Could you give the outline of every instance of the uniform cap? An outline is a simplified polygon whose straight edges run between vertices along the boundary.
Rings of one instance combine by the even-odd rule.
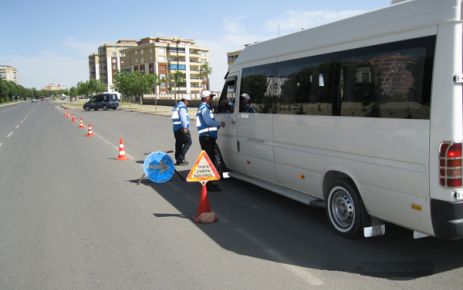
[[[241,96],[243,99],[250,100],[250,98],[249,94],[245,93],[241,94]]]
[[[190,101],[191,99],[190,95],[186,94],[182,96],[182,100]]]
[[[201,93],[201,99],[205,98],[211,96],[209,97],[213,97],[216,95],[212,93],[208,90],[203,90]]]

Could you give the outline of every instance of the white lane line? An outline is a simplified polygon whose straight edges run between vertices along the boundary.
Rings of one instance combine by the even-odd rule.
[[[4,143],[0,143],[0,148],[3,144]]]
[[[106,143],[107,144],[112,147],[117,151],[118,151],[119,147],[120,146],[117,146],[112,143],[96,133],[97,132],[94,132],[95,136],[96,136]],[[130,159],[135,160],[130,154],[126,153],[125,155]]]
[[[189,195],[185,195],[185,198],[193,202],[193,203],[197,203],[198,201],[198,200]]]
[[[18,125],[14,128],[17,129],[21,126],[19,125]]]
[[[170,186],[177,192],[182,192],[182,189],[176,185],[172,183],[169,183]]]
[[[22,124],[24,123],[24,120],[23,120],[19,123]]]
[[[270,258],[276,261],[281,264],[280,265],[293,274],[297,276],[307,283],[312,286],[319,286],[324,284],[324,282],[316,277],[312,274],[306,269],[294,265],[291,261],[276,250],[272,248],[265,243],[254,236],[245,230],[241,228],[234,228],[234,230],[263,250]]]
[[[10,138],[13,134],[14,132],[13,131],[9,133],[6,137],[6,138]]]
[[[218,218],[222,223],[229,224],[232,222],[220,214],[218,214],[216,213]]]

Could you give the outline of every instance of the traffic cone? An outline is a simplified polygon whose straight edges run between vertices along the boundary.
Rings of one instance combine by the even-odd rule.
[[[125,151],[123,138],[120,138],[119,153],[117,158],[115,159],[118,160],[128,160],[128,159],[125,154]]]
[[[67,111],[64,112],[64,117],[67,118]]]
[[[76,121],[75,116],[73,113],[72,116],[71,122],[75,123],[74,122]]]
[[[84,126],[82,118],[80,118],[79,127],[77,128],[85,128],[85,126]]]
[[[198,208],[197,213],[194,217],[194,221],[197,223],[213,223],[218,220],[217,219],[216,215],[212,212],[209,203],[208,199],[207,188],[205,182],[204,184],[203,182],[201,191],[200,202]]]
[[[88,128],[88,132],[86,136],[89,137],[95,136],[93,132],[91,123],[89,123]]]

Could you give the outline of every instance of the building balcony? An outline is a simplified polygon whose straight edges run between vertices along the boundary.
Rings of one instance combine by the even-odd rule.
[[[168,50],[167,55],[172,56],[184,56],[185,58],[186,54],[185,52],[178,52],[178,53],[174,51],[169,51]]]
[[[191,59],[190,57],[190,63],[195,64],[202,64],[202,61],[199,59]]]
[[[176,61],[178,60],[169,59],[168,62],[170,64],[181,64],[185,65],[186,63],[187,62],[183,59],[184,60],[180,60]]]

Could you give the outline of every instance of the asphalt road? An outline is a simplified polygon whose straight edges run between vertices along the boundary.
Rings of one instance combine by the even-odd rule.
[[[209,225],[196,225],[191,218],[196,212],[200,190],[199,184],[185,183],[175,176],[170,182],[158,186],[145,180],[138,186],[136,182],[143,173],[141,164],[147,154],[153,151],[174,149],[170,118],[124,111],[95,111],[72,110],[76,115],[93,124],[95,137],[85,137],[86,131],[63,117],[63,108],[47,102],[21,104],[0,108],[0,289],[297,289],[318,288],[341,289],[460,289],[463,281],[463,241],[445,241],[431,238],[413,240],[411,231],[388,225],[386,236],[372,239],[350,240],[341,238],[330,229],[323,209],[307,207],[246,183],[232,179],[221,182],[222,192],[209,194],[210,203],[220,221]],[[129,161],[115,161],[120,136],[124,138]],[[192,130],[194,145],[188,155],[188,161],[193,162],[199,152],[196,130]],[[189,168],[182,168],[185,177]]]

